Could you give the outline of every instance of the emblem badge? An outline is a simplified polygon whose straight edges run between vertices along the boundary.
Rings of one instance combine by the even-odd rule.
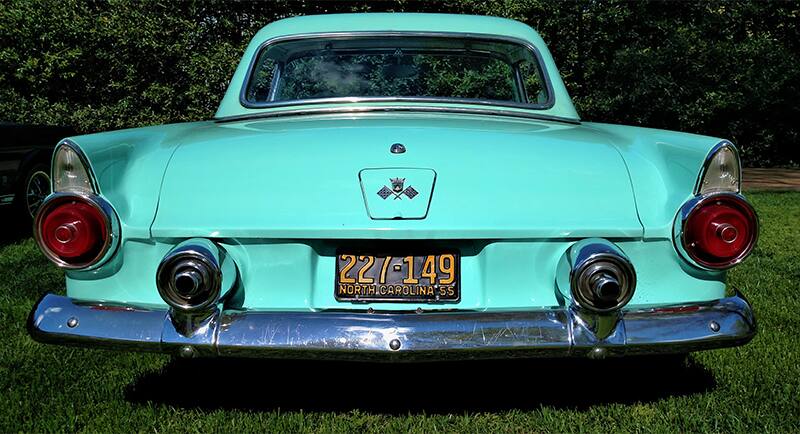
[[[390,178],[391,188],[385,185],[376,193],[384,200],[393,195],[395,200],[401,199],[404,194],[408,199],[412,199],[419,194],[412,186],[404,187],[405,182],[405,178]]]
[[[405,153],[406,149],[404,145],[400,143],[393,143],[390,148],[390,152],[394,154],[398,154]]]

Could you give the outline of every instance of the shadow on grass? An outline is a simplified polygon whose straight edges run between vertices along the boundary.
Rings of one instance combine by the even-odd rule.
[[[32,223],[28,220],[20,216],[16,209],[11,206],[4,206],[0,208],[0,235],[0,247],[15,243],[21,240],[32,236]]]
[[[379,414],[437,414],[537,409],[541,406],[582,409],[609,403],[632,403],[705,392],[716,387],[712,372],[690,359],[648,357],[597,361],[578,359],[485,361],[394,364],[382,364],[347,362],[244,360],[231,359],[173,360],[160,371],[146,374],[127,387],[125,394],[127,400],[136,403],[158,403],[203,410],[236,409],[251,411],[293,411],[318,412],[359,410]]]

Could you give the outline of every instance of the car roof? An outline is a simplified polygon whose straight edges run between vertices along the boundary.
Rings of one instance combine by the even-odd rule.
[[[310,15],[287,18],[275,21],[265,26],[256,33],[245,51],[215,116],[217,119],[241,116],[245,116],[275,109],[263,109],[246,108],[241,104],[240,95],[252,64],[261,47],[273,39],[298,35],[334,33],[387,32],[418,32],[484,35],[524,41],[536,48],[541,58],[542,64],[552,87],[554,104],[548,109],[524,110],[537,113],[547,117],[578,121],[579,117],[574,107],[554,62],[552,56],[540,35],[528,25],[517,21],[500,17],[448,14],[410,13],[350,13],[345,14]]]
[[[280,36],[313,33],[344,32],[396,31],[416,31],[465,33],[495,35],[526,40],[535,43],[542,39],[534,29],[518,21],[498,17],[448,14],[408,13],[351,13],[346,14],[311,15],[294,17],[278,20],[263,27],[253,39],[263,42],[274,37]]]

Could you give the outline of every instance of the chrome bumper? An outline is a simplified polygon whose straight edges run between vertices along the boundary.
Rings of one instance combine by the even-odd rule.
[[[735,296],[705,303],[622,311],[612,333],[600,340],[580,314],[569,308],[508,312],[384,313],[219,311],[193,325],[191,334],[181,333],[167,310],[153,310],[93,302],[82,302],[49,293],[36,303],[28,324],[30,335],[39,342],[173,353],[186,357],[201,356],[228,356],[284,358],[431,360],[520,357],[548,357],[581,356],[598,357],[640,354],[677,353],[741,345],[751,340],[756,332],[755,320],[749,303],[737,292]]]

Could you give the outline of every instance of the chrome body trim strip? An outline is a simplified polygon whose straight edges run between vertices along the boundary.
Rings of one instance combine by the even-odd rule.
[[[484,106],[502,107],[527,110],[541,110],[533,104],[499,101],[495,100],[468,98],[430,97],[409,97],[397,96],[375,97],[361,97],[341,97],[313,98],[298,100],[283,100],[267,103],[256,104],[254,103],[249,104],[246,108],[257,109],[275,109],[284,107],[307,106],[326,104],[333,104],[350,103],[354,104],[365,103],[399,103],[452,104]]]
[[[463,107],[451,107],[444,105],[439,106],[405,105],[377,105],[373,106],[355,105],[344,103],[340,106],[334,107],[304,107],[288,110],[279,110],[259,112],[250,114],[216,118],[212,120],[219,123],[243,121],[267,118],[273,118],[306,115],[349,114],[376,112],[415,112],[426,113],[430,112],[441,113],[468,114],[512,117],[528,119],[561,122],[580,126],[580,120],[572,119],[538,113],[496,109]]]
[[[734,296],[714,301],[665,307],[639,308],[622,311],[620,319],[606,338],[599,338],[571,308],[558,307],[527,311],[495,312],[366,313],[362,312],[279,312],[232,310],[216,311],[199,323],[199,328],[189,335],[177,331],[168,310],[142,308],[77,301],[63,296],[47,294],[35,305],[28,322],[29,333],[36,341],[130,350],[151,350],[191,357],[195,355],[278,358],[307,358],[377,360],[434,360],[486,358],[586,356],[596,358],[637,354],[678,353],[741,345],[751,340],[756,332],[756,323],[749,303],[737,292]]]

